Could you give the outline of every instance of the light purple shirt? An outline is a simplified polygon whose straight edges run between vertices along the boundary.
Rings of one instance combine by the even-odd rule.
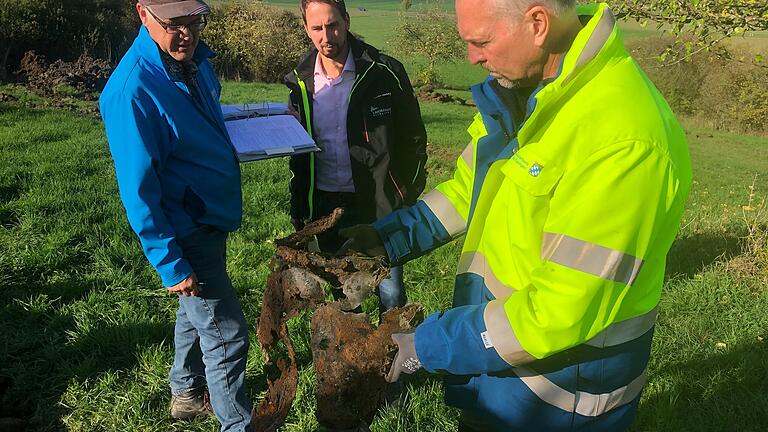
[[[349,98],[355,79],[355,67],[352,54],[350,50],[341,75],[332,79],[328,78],[322,65],[320,53],[318,54],[314,71],[313,115],[314,137],[316,142],[322,151],[315,154],[316,185],[319,190],[334,192],[355,192],[352,175],[347,133],[347,118]]]

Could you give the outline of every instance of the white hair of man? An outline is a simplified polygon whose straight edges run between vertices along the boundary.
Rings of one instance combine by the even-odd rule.
[[[572,10],[576,4],[576,0],[494,0],[499,10],[500,11],[508,16],[520,17],[529,9],[534,6],[542,6],[551,11],[553,15],[558,16],[565,12]]]

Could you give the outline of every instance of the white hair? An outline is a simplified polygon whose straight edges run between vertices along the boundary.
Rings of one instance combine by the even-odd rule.
[[[494,0],[500,11],[510,16],[521,17],[531,6],[542,6],[550,10],[555,15],[560,15],[563,13],[573,9],[576,4],[576,0]]]

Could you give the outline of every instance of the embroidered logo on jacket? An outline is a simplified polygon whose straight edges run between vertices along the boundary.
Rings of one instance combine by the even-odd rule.
[[[379,107],[371,106],[370,109],[372,117],[379,117],[389,115],[391,114],[392,107]]]
[[[535,162],[530,168],[528,172],[531,176],[536,177],[540,174],[543,168],[541,165]]]

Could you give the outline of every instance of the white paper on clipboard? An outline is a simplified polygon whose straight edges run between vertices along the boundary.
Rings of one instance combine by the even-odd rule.
[[[291,114],[273,114],[261,115],[256,111],[248,112],[239,106],[229,106],[223,105],[222,109],[225,119],[225,125],[241,162],[271,158],[315,151],[319,150],[314,141],[299,122]],[[279,104],[270,104],[270,112],[287,112],[287,105],[283,103],[283,108],[275,107]],[[254,106],[249,104],[248,108]]]

